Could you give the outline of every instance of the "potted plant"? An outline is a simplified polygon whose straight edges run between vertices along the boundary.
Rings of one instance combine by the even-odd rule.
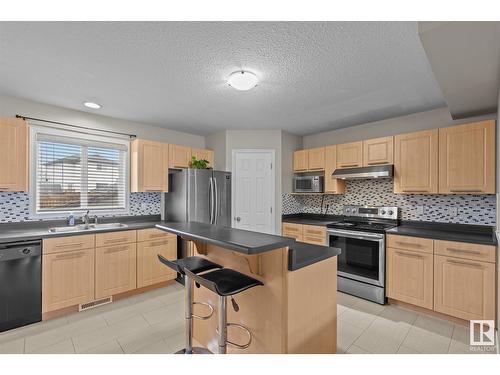
[[[211,169],[209,166],[209,161],[205,159],[201,159],[201,160],[198,159],[194,156],[192,156],[192,158],[190,162],[189,163],[189,168],[196,169]]]

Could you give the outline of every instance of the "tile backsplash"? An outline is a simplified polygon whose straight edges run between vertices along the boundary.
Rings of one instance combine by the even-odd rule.
[[[346,193],[342,195],[324,195],[323,214],[327,204],[330,205],[328,214],[342,214],[342,206],[347,205],[394,206],[400,207],[400,219],[405,220],[428,221],[450,223],[496,225],[496,195],[410,195],[393,193],[393,181],[388,179],[378,180],[354,180],[346,181]],[[322,195],[302,195],[282,194],[283,214],[304,213],[321,213]]]
[[[20,192],[0,192],[0,223],[7,223],[31,221],[37,221],[38,219],[29,218],[29,194]],[[161,193],[149,193],[130,193],[130,211],[128,215],[134,216],[145,215],[156,215],[160,214],[161,206]]]

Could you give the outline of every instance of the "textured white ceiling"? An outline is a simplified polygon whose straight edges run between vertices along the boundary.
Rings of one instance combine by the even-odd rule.
[[[17,23],[0,22],[0,93],[85,111],[81,104],[84,100],[92,100],[104,105],[97,113],[203,135],[224,129],[283,129],[301,135],[363,123],[440,107],[445,104],[420,42],[415,22],[167,22],[31,22]],[[226,85],[226,79],[231,72],[241,69],[252,70],[260,79],[259,87],[242,93]]]

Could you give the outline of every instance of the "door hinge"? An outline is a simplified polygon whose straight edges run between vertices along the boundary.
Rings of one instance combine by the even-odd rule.
[[[270,169],[272,170],[273,166],[272,162],[270,165]]]
[[[271,206],[270,209],[270,213],[274,212],[273,211]]]

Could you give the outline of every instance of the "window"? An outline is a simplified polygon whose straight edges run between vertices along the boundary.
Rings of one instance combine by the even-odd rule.
[[[55,216],[73,211],[82,211],[86,210],[115,213],[126,213],[128,209],[128,141],[118,140],[110,142],[107,138],[47,128],[31,127],[32,163],[30,183],[31,198],[31,213],[35,216]]]

